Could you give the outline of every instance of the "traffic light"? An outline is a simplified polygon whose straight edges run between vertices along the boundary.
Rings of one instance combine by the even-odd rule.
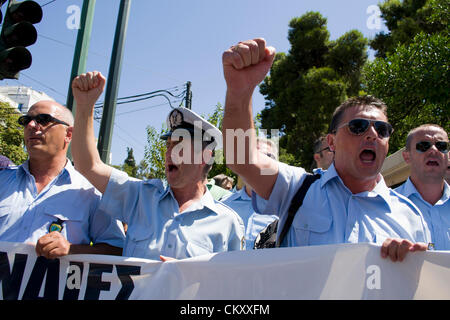
[[[0,36],[0,80],[5,79],[19,79],[19,71],[29,68],[32,62],[32,58],[31,54],[25,47],[34,44],[37,39],[37,32],[33,25],[40,22],[42,18],[42,10],[40,5],[33,1],[23,1],[19,2],[14,0],[9,0],[6,12],[5,12],[3,24]]]

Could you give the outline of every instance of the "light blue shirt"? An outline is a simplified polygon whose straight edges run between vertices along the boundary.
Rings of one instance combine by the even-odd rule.
[[[132,178],[120,171],[113,169],[112,173],[100,206],[118,219],[128,223],[128,228],[123,255],[127,256],[159,260],[160,255],[181,259],[216,252],[220,252],[232,250],[241,250],[243,246],[244,228],[242,220],[232,209],[213,199],[211,193],[207,190],[200,201],[196,201],[180,214],[178,204],[170,188],[164,186],[161,180],[156,179],[143,181]]]
[[[29,171],[28,160],[20,166],[13,166],[0,171],[0,241],[23,242],[36,243],[38,239],[48,233],[50,224],[61,219],[63,228],[60,233],[72,244],[106,243],[118,247],[122,247],[125,239],[122,224],[97,208],[100,203],[101,195],[80,173],[75,170],[69,160],[59,175],[54,178],[38,195],[34,177]]]
[[[231,208],[243,219],[245,228],[245,232],[246,250],[250,250],[253,249],[255,239],[264,228],[278,218],[276,215],[264,215],[256,213],[253,208],[251,198],[245,191],[245,186],[239,190],[223,199],[222,202],[227,205]]]
[[[450,250],[450,187],[444,180],[444,188],[442,197],[433,205],[424,200],[409,178],[406,182],[394,190],[409,198],[420,210],[430,230],[432,241],[434,244],[436,250]]]
[[[354,194],[345,186],[336,171],[333,164],[321,174],[321,178],[315,181],[310,187],[306,195],[302,206],[295,216],[291,227],[283,243],[289,246],[300,246],[345,243],[358,243],[365,242],[381,244],[387,238],[403,238],[411,241],[429,243],[430,236],[420,212],[410,200],[398,194],[391,189],[387,187],[381,175],[379,181],[373,190]],[[293,197],[303,182],[306,170],[279,163],[279,171],[277,179],[268,201],[256,196],[254,203],[255,211],[263,213],[279,213],[280,219],[279,234],[286,219],[289,206]]]

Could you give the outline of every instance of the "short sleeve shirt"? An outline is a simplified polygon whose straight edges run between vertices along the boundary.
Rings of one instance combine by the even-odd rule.
[[[253,208],[251,198],[245,191],[245,187],[222,200],[223,203],[227,205],[235,211],[242,219],[244,223],[245,228],[245,232],[246,250],[250,250],[253,249],[255,239],[264,228],[278,218],[276,215],[264,215],[256,213]]]
[[[165,187],[162,181],[157,179],[143,181],[132,178],[114,168],[102,200],[101,207],[118,219],[127,223],[128,227],[123,255],[128,256],[159,260],[160,255],[181,259],[210,253],[241,249],[243,245],[244,227],[242,220],[234,211],[222,203],[215,201],[209,191],[206,191],[200,201],[195,202],[188,208],[180,213],[178,204],[169,186]]]
[[[297,246],[346,243],[354,243],[367,242],[381,244],[387,238],[403,238],[415,242],[429,242],[430,235],[426,230],[422,215],[412,202],[387,187],[381,175],[377,184],[373,190],[354,194],[345,186],[332,164],[329,169],[321,173],[321,177],[312,184],[305,196],[303,204],[295,216],[291,227],[282,245]],[[278,213],[281,227],[286,220],[288,209],[293,197],[303,182],[306,173],[304,169],[290,166],[279,162],[279,169],[278,176],[270,197],[267,201],[258,196],[255,197],[254,206],[256,211],[262,213]],[[282,228],[278,227],[278,234]]]
[[[431,233],[432,242],[433,242],[436,250],[450,250],[450,187],[444,180],[444,190],[441,198],[433,205],[424,200],[409,178],[406,182],[394,190],[409,198],[420,210]]]
[[[75,244],[106,243],[113,246],[123,247],[125,237],[121,223],[99,209],[101,194],[77,171],[73,167],[69,160],[59,175],[54,178],[38,195],[34,177],[29,171],[28,160],[20,166],[13,166],[0,171],[0,241],[23,242],[36,243],[38,239],[48,233],[50,225],[55,221],[63,227],[61,233],[69,242]]]

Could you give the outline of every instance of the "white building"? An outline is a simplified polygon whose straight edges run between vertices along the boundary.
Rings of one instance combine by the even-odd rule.
[[[54,99],[43,92],[37,91],[29,87],[19,86],[0,86],[0,101],[4,102],[8,102],[11,106],[16,107],[21,113],[25,114],[32,105],[37,102],[43,100],[50,100],[55,101]]]

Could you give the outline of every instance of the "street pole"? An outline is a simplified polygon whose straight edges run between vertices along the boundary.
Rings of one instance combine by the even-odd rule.
[[[84,73],[86,70],[86,63],[87,59],[93,21],[95,4],[96,0],[84,0],[80,20],[80,24],[78,32],[76,45],[73,60],[71,75],[68,90],[66,105],[72,112],[75,116],[76,106],[73,99],[71,84],[74,78],[80,74]]]
[[[185,99],[186,103],[186,108],[191,109],[192,99],[191,82],[189,81],[187,81],[186,86],[186,95]]]
[[[87,59],[90,40],[93,21],[95,5],[96,0],[84,0],[81,14],[80,19],[80,25],[78,31],[76,45],[73,60],[71,75],[68,88],[68,92],[67,96],[66,105],[72,112],[75,117],[76,111],[76,105],[73,98],[72,90],[71,85],[74,78],[86,71],[86,63]],[[70,145],[69,147],[67,155],[69,159],[72,159],[71,150]]]
[[[121,0],[115,34],[109,71],[106,88],[101,124],[99,132],[98,143],[97,147],[101,158],[104,163],[110,164],[110,153],[115,113],[117,96],[119,84],[124,45],[129,15],[131,0]]]

